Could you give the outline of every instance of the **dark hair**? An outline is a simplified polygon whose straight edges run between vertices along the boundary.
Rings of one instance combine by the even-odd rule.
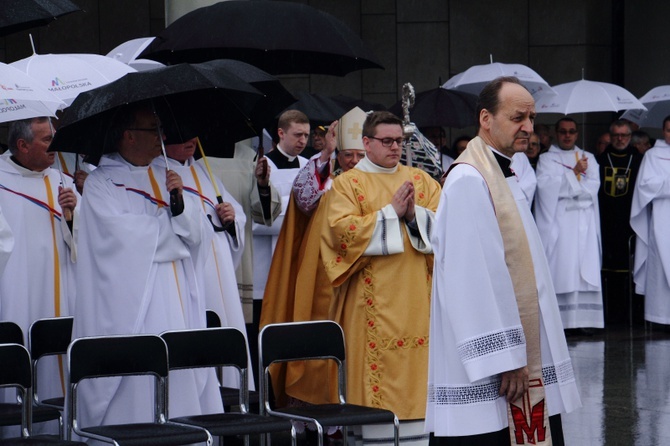
[[[284,111],[279,117],[278,122],[278,127],[285,131],[287,131],[291,124],[291,123],[304,124],[309,124],[310,122],[306,114],[298,110],[293,109]]]
[[[362,136],[369,137],[374,137],[376,132],[376,127],[381,124],[399,125],[402,129],[403,124],[402,120],[392,113],[385,111],[375,111],[368,114],[364,122],[362,132]]]
[[[622,127],[624,126],[628,128],[630,132],[632,132],[632,128],[630,122],[626,120],[621,119],[617,119],[611,123],[609,128],[609,132],[611,135],[613,127]],[[670,116],[666,118],[667,121],[670,117]],[[665,119],[664,122],[665,124]]]
[[[466,135],[462,135],[457,138],[454,141],[451,145],[451,149],[454,153],[454,154],[458,153],[458,143],[462,141],[466,141],[469,142],[472,138]]]
[[[115,112],[105,136],[105,152],[113,152],[118,151],[120,143],[126,130],[134,125],[136,120],[137,114],[142,111],[147,111],[153,113],[154,109],[150,100],[146,100],[121,106]]]
[[[517,77],[511,76],[503,76],[495,79],[486,84],[479,94],[477,105],[477,122],[479,122],[479,117],[483,109],[485,109],[493,115],[495,115],[499,109],[500,103],[499,93],[505,83],[510,83],[519,85],[525,88],[521,83]]]
[[[559,126],[561,122],[570,122],[575,124],[575,127],[577,127],[577,123],[573,118],[567,117],[563,117],[558,120],[555,125],[555,131],[558,132]]]

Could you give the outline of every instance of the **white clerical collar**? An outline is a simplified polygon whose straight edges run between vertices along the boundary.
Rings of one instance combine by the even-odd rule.
[[[564,150],[554,144],[553,143],[550,147],[549,151],[556,152],[570,153],[574,152],[578,152],[582,151],[576,144],[572,149],[568,150]]]
[[[42,178],[48,174],[48,168],[41,171],[34,171],[26,168],[20,165],[13,160],[11,156],[8,156],[6,159],[8,163],[14,167],[22,177],[27,177]]]
[[[356,164],[355,168],[360,170],[364,172],[373,173],[394,174],[398,169],[398,165],[391,168],[386,168],[375,164],[368,158],[370,157],[365,157],[360,161]]]
[[[512,161],[512,158],[504,154],[491,146],[488,146],[491,150],[502,157],[507,159],[511,161]]]
[[[664,139],[657,139],[653,147],[656,148],[670,148],[670,144],[666,143]]]
[[[292,156],[283,151],[279,145],[277,145],[276,148],[283,156],[287,158],[290,163],[296,159],[296,156]]]

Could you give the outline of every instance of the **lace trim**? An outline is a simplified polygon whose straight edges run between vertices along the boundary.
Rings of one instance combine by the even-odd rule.
[[[478,358],[502,351],[521,346],[525,344],[525,337],[521,326],[499,332],[491,333],[486,335],[468,340],[458,345],[457,350],[462,362],[466,362]]]
[[[428,389],[428,402],[432,404],[441,405],[459,405],[472,404],[493,401],[501,397],[499,391],[501,383],[501,379],[475,385],[453,386],[438,385],[440,386],[430,385]]]

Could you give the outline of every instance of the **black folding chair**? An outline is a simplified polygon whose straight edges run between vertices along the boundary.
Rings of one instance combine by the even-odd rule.
[[[223,404],[227,411],[232,409],[237,404],[239,389],[222,386],[222,375],[220,367],[217,371],[217,376],[220,386],[220,391]],[[221,319],[215,311],[211,310],[206,310],[206,319],[208,328],[216,328],[222,326]],[[258,406],[259,400],[259,395],[257,391],[248,391],[248,409]]]
[[[345,345],[343,330],[336,322],[324,320],[322,321],[298,322],[271,324],[264,327],[259,335],[259,375],[261,379],[260,397],[261,401],[261,412],[298,421],[315,423],[317,429],[318,446],[323,446],[323,426],[344,426],[346,439],[346,426],[393,423],[394,429],[394,445],[399,446],[399,422],[393,411],[345,403],[346,402]],[[310,405],[302,407],[271,408],[269,390],[270,384],[270,365],[277,363],[306,360],[333,360],[337,364],[339,401],[335,403]]]
[[[18,426],[23,424],[22,416],[24,412],[24,402],[19,393],[17,396],[17,403],[0,403],[0,426]],[[32,431],[32,423],[46,422],[56,420],[59,424],[59,437],[63,438],[63,423],[61,413],[56,409],[44,407],[30,407],[30,416],[28,426],[29,431]],[[0,344],[17,344],[23,346],[24,342],[23,336],[23,332],[19,325],[10,321],[0,321]],[[32,382],[27,387],[32,388]],[[32,402],[32,389],[30,396]],[[32,377],[32,373],[28,376]]]
[[[13,388],[17,390],[19,398],[21,437],[0,439],[0,445],[75,445],[86,446],[81,442],[72,442],[45,436],[31,436],[32,430],[33,409],[32,404],[32,384],[31,361],[28,351],[21,345],[14,343],[7,344],[3,342],[0,346],[0,388]]]
[[[161,334],[168,347],[170,370],[201,368],[211,368],[234,367],[239,373],[241,386],[237,391],[237,396],[240,412],[233,412],[179,417],[171,419],[172,422],[202,427],[218,438],[223,445],[223,437],[243,435],[245,445],[249,445],[249,434],[266,434],[278,432],[291,432],[292,446],[296,446],[296,436],[292,423],[288,420],[281,418],[248,413],[248,363],[246,339],[238,329],[232,327],[220,328],[171,331]]]
[[[44,406],[57,409],[63,413],[65,404],[65,397],[48,398],[42,401],[39,396],[38,377],[38,365],[40,360],[48,356],[66,355],[72,336],[73,317],[69,316],[68,317],[46,318],[37,320],[30,326],[29,333],[29,345],[32,362],[33,378],[33,394],[34,404],[38,406]]]
[[[212,437],[205,429],[180,425],[167,421],[167,401],[168,357],[166,343],[157,335],[129,335],[116,336],[79,338],[72,341],[68,350],[68,361],[69,377],[67,401],[68,413],[68,433],[72,431],[80,436],[118,445],[181,445],[205,442],[212,445]],[[78,395],[80,382],[90,379],[141,375],[154,376],[154,421],[123,424],[94,426],[80,426],[78,418]]]

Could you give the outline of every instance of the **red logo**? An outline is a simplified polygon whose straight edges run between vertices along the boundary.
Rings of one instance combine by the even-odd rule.
[[[528,444],[534,444],[545,441],[546,429],[544,425],[544,408],[545,402],[544,399],[532,407],[530,415],[530,426],[528,423],[527,417],[522,408],[510,403],[511,412],[514,423],[516,445],[522,445],[527,444],[524,440],[524,432],[528,440]],[[537,439],[535,434],[537,431]]]

